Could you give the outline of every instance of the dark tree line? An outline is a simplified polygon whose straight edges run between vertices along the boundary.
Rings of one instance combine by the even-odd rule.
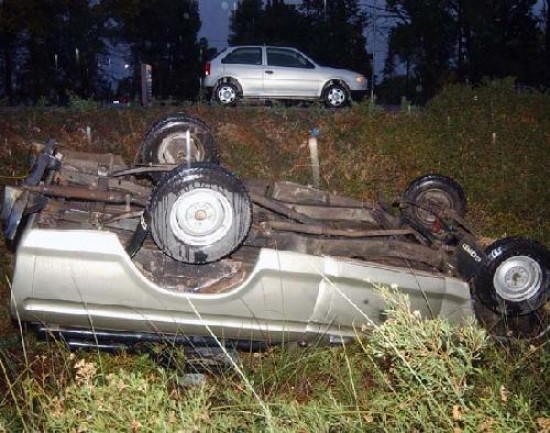
[[[207,49],[204,41],[200,44],[197,40],[197,35],[201,25],[197,0],[101,0],[101,6],[111,21],[111,40],[128,44],[130,49],[129,63],[133,73],[128,84],[128,92],[134,94],[140,89],[140,67],[142,63],[151,64],[153,68],[153,87],[155,97],[163,99],[170,97],[181,99],[192,99],[198,94],[199,78],[202,66],[201,49]]]
[[[478,83],[483,80],[513,76],[523,84],[533,86],[549,86],[550,70],[549,57],[549,45],[550,37],[547,32],[546,19],[543,13],[537,13],[534,8],[538,0],[387,0],[387,11],[398,21],[389,33],[389,55],[386,61],[385,76],[389,77],[404,69],[405,87],[402,91],[423,100],[430,98],[444,83],[452,81]]]
[[[3,79],[0,94],[11,100],[31,99],[36,100],[41,97],[56,99],[59,94],[69,91],[86,96],[91,95],[99,85],[100,80],[96,65],[96,56],[102,48],[101,35],[101,21],[96,8],[90,6],[87,0],[60,0],[54,1],[32,0],[5,0],[0,3],[0,66]]]
[[[192,99],[197,97],[203,62],[213,53],[205,40],[196,40],[201,24],[197,0],[0,0],[0,98],[14,103],[45,101],[58,104],[73,94],[83,98],[106,99],[118,90],[114,84],[125,73],[128,77],[121,82],[118,91],[133,97],[140,91],[140,63],[153,65],[153,91],[156,98]],[[389,55],[385,67],[385,80],[379,91],[420,100],[429,99],[448,81],[477,83],[485,79],[514,76],[523,84],[547,88],[550,84],[550,9],[546,0],[387,0],[377,14],[386,14],[392,24],[388,34]],[[229,44],[271,44],[295,46],[323,64],[350,68],[371,77],[371,58],[366,49],[366,36],[375,20],[375,0],[304,0],[298,4],[277,0],[240,0],[231,18]],[[110,61],[118,51],[129,69],[124,69]]]
[[[192,98],[197,94],[201,60],[200,52],[208,49],[205,41],[196,41],[201,24],[196,0],[6,0],[0,0],[0,99],[4,98],[11,102],[36,102],[41,100],[58,104],[72,95],[84,98],[106,99],[116,92],[114,77],[131,73],[122,84],[123,91],[131,96],[140,89],[140,63],[148,63],[154,67],[153,86],[156,97]],[[122,60],[118,65],[114,63],[113,47],[117,47]]]

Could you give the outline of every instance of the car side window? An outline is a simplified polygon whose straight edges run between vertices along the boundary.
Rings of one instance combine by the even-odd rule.
[[[267,64],[270,66],[277,66],[298,68],[302,68],[311,69],[315,66],[305,57],[296,51],[278,48],[267,48]]]
[[[225,56],[221,61],[222,64],[235,64],[258,65],[262,65],[262,55],[260,47],[246,47],[242,48],[236,49]]]

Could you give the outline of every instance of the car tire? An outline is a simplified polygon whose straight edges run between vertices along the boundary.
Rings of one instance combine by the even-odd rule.
[[[245,188],[239,179],[223,167],[206,163],[197,163],[190,167],[180,166],[167,173],[156,186],[148,203],[147,212],[152,236],[156,244],[164,253],[178,261],[193,264],[203,264],[217,261],[235,251],[242,243],[250,230],[252,218],[252,205]]]
[[[453,210],[461,219],[466,213],[467,208],[465,194],[463,188],[455,181],[449,177],[437,174],[427,174],[419,177],[413,180],[408,186],[403,194],[402,205],[402,215],[414,226],[428,232],[432,236],[442,239],[446,238],[448,234],[443,231],[439,224],[440,220],[438,214],[442,213],[449,210]]]
[[[339,84],[332,84],[324,90],[322,98],[324,103],[327,108],[332,108],[332,109],[345,107],[345,106],[349,105],[350,99],[349,92],[343,85]]]
[[[182,114],[175,114],[160,120],[153,124],[145,136],[140,151],[140,161],[145,164],[158,165],[169,164],[178,165],[187,161],[191,162],[205,162],[218,163],[219,159],[217,145],[213,133],[206,123],[196,118]],[[189,149],[187,149],[187,133],[189,133]]]
[[[473,284],[474,294],[483,304],[496,313],[502,316],[515,316],[532,314],[536,312],[550,300],[550,251],[540,244],[534,241],[519,237],[511,237],[498,240],[488,247],[481,269]]]
[[[236,86],[229,82],[224,82],[219,84],[216,88],[214,92],[214,98],[217,103],[224,106],[230,106],[235,104],[239,98],[238,90]]]

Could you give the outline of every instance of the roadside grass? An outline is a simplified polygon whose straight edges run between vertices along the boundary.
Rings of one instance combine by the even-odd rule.
[[[495,237],[513,233],[530,236],[550,244],[549,206],[550,198],[550,180],[546,175],[550,170],[550,96],[538,93],[517,94],[511,81],[504,80],[476,88],[458,85],[447,88],[424,109],[389,113],[374,108],[368,103],[356,105],[351,110],[331,111],[312,106],[307,109],[277,105],[271,107],[245,106],[226,109],[205,104],[173,107],[73,110],[62,109],[5,111],[0,118],[0,163],[3,167],[0,182],[10,183],[10,177],[25,175],[27,147],[34,140],[43,141],[52,137],[69,149],[122,154],[128,163],[133,161],[143,135],[150,123],[166,114],[179,110],[201,118],[213,128],[219,142],[222,163],[242,176],[252,176],[309,182],[310,175],[307,139],[312,128],[320,128],[319,147],[322,187],[363,199],[373,199],[378,191],[390,196],[401,193],[413,178],[427,172],[437,172],[454,177],[463,185],[467,195],[471,219],[479,231]],[[89,143],[87,127],[91,134]]]
[[[499,342],[488,338],[476,324],[452,325],[442,320],[421,320],[403,298],[388,290],[388,320],[376,329],[359,330],[355,343],[341,347],[317,348],[272,348],[264,353],[242,354],[240,366],[247,382],[231,368],[207,373],[205,382],[193,387],[182,384],[185,357],[174,350],[170,367],[163,366],[149,356],[96,353],[69,353],[54,342],[41,343],[25,332],[25,359],[19,330],[9,320],[9,278],[12,257],[2,243],[0,330],[0,431],[184,431],[331,431],[483,431],[550,431],[550,352],[548,342]],[[191,105],[179,108],[206,121],[216,134],[223,163],[239,175],[310,182],[308,139],[310,129],[318,127],[322,187],[368,201],[380,193],[389,198],[401,193],[412,178],[430,171],[453,176],[464,186],[468,199],[470,224],[486,236],[525,235],[550,245],[550,96],[538,93],[518,94],[509,80],[478,87],[454,86],[443,91],[426,109],[385,113],[366,103],[344,111],[328,111],[315,106],[304,109],[283,106],[222,108],[205,105]],[[25,175],[28,144],[54,137],[65,147],[76,150],[122,154],[126,161],[132,161],[148,124],[178,107],[98,109],[94,104],[80,104],[72,110],[26,110],[1,112],[0,121],[0,184],[8,184]]]

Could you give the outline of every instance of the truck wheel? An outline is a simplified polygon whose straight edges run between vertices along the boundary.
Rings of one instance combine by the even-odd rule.
[[[189,167],[184,165],[175,168],[164,176],[154,189],[147,208],[152,236],[158,247],[167,255],[179,261],[194,264],[202,264],[216,261],[230,254],[240,246],[250,230],[252,218],[251,213],[252,205],[249,197],[243,185],[239,179],[223,167],[206,163],[197,163]]]
[[[403,214],[409,221],[415,225],[419,225],[427,230],[436,237],[444,237],[447,235],[442,232],[442,228],[439,223],[440,219],[438,215],[449,210],[453,210],[459,217],[464,217],[466,210],[466,201],[463,189],[458,183],[451,178],[446,176],[435,174],[430,174],[421,176],[412,181],[406,189],[403,196],[403,206],[402,210]]]
[[[216,142],[213,133],[207,124],[196,118],[182,114],[175,114],[154,123],[145,136],[140,151],[141,163],[156,165],[170,164],[177,165],[187,162],[205,162],[218,163],[219,159]]]
[[[550,299],[550,251],[540,244],[528,239],[516,237],[509,237],[497,241],[488,247],[480,274],[474,281],[474,295],[493,311],[504,316],[524,315],[536,312]]]

